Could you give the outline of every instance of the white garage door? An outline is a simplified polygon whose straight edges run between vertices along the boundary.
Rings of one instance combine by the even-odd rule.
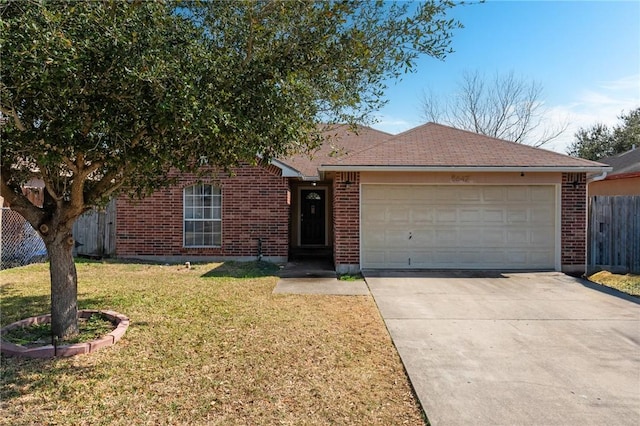
[[[554,186],[483,186],[383,185],[363,184],[361,190],[361,268],[508,269],[554,269],[555,260],[556,199]]]

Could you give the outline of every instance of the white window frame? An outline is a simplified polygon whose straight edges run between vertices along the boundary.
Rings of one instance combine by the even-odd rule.
[[[221,247],[222,235],[222,191],[220,187],[209,183],[197,183],[183,188],[183,247],[188,248],[217,248]],[[191,223],[198,222],[207,222],[209,223],[218,222],[220,231],[208,233],[202,232],[192,232],[192,234],[212,234],[213,236],[214,244],[210,245],[205,244],[199,245],[187,245],[187,222]],[[201,190],[201,194],[187,195],[187,189],[200,187],[202,188],[209,185],[212,189],[210,198],[216,197],[220,200],[218,209],[219,213],[219,217],[213,217],[214,208],[213,209],[213,204],[209,205],[194,205],[187,207],[187,198],[192,197],[195,199],[204,195],[204,191]],[[187,208],[194,208],[199,207],[205,208],[208,207],[211,211],[212,217],[187,218]],[[216,235],[218,236],[217,241],[216,240]]]

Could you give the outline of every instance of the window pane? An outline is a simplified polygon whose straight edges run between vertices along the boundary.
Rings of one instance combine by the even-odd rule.
[[[210,246],[221,246],[221,203],[222,205],[221,189],[211,184],[197,184],[184,188],[184,204],[183,208],[184,226],[184,245],[193,247]]]

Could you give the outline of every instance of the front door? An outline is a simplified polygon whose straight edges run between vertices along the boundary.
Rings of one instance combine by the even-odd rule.
[[[326,193],[325,189],[309,189],[307,190],[301,190],[301,213],[300,217],[301,231],[301,245],[325,245],[325,215]]]

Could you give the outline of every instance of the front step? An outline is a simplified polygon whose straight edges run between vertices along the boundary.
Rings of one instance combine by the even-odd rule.
[[[332,260],[333,256],[333,252],[332,247],[296,247],[296,248],[290,248],[289,259],[292,260],[323,259]]]

